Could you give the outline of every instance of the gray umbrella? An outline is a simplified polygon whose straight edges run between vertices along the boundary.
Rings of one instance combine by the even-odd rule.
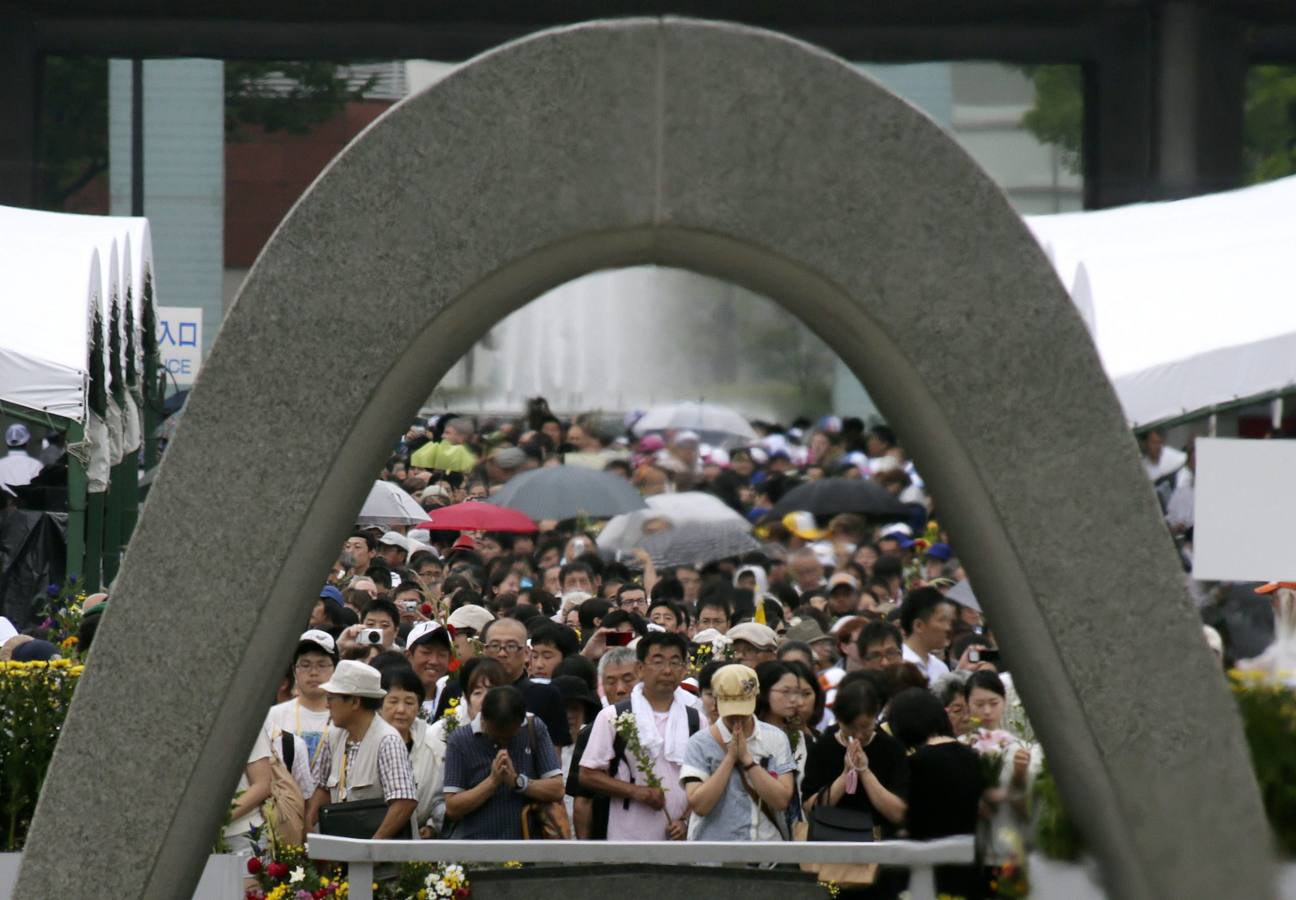
[[[656,566],[699,565],[761,549],[760,543],[753,538],[742,523],[692,521],[674,524],[670,528],[645,536],[638,545],[648,552]]]
[[[534,520],[562,520],[582,516],[605,518],[646,508],[644,500],[625,478],[607,472],[575,466],[558,466],[537,469],[514,476],[489,502],[523,512]]]

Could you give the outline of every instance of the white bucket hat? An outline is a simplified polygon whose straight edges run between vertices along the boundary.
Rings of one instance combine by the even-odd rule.
[[[353,660],[344,660],[338,664],[331,679],[321,685],[321,689],[330,694],[380,699],[386,695],[386,691],[381,688],[381,676],[378,670],[364,663]]]

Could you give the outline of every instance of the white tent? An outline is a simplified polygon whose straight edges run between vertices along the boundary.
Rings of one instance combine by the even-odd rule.
[[[1251,188],[1171,202],[1143,204],[1096,212],[1030,217],[1026,221],[1041,243],[1085,321],[1131,426],[1144,426],[1203,413],[1225,404],[1280,395],[1296,386],[1296,258],[1296,176]]]
[[[135,346],[140,347],[142,272],[151,266],[151,241],[145,219],[64,214],[0,206],[0,255],[8,283],[0,307],[0,401],[85,424],[87,442],[91,445],[88,473],[92,492],[106,489],[108,468],[139,448],[143,432],[140,409],[130,396],[123,412],[109,395],[108,414],[102,423],[87,410],[90,333],[85,311],[87,282],[99,313],[107,374],[114,303],[119,306],[120,352],[124,354],[128,345],[124,309],[128,281],[134,310]],[[93,274],[87,267],[94,258]]]

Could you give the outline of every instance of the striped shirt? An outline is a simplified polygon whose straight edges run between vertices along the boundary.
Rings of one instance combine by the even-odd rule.
[[[417,790],[408,752],[399,735],[392,734],[383,738],[379,745],[377,759],[379,779],[386,803],[401,799],[417,800]],[[332,766],[331,749],[326,740],[320,749],[319,769],[322,774],[320,785],[326,785]],[[360,747],[359,742],[348,739],[346,745],[346,769],[354,769],[355,759]]]
[[[500,748],[482,729],[481,716],[477,715],[467,728],[458,728],[450,735],[446,749],[444,793],[448,795],[471,789],[489,777],[492,764]],[[444,838],[522,840],[521,812],[530,801],[512,785],[501,785],[485,803],[459,821],[447,821]],[[533,780],[562,776],[561,766],[544,721],[528,713],[527,720],[508,744],[507,749],[516,772]]]

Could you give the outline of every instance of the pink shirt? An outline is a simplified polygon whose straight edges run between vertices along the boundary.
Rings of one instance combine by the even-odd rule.
[[[680,765],[669,762],[659,755],[654,764],[654,769],[666,793],[666,811],[655,810],[642,803],[631,801],[627,809],[623,800],[611,797],[607,840],[666,840],[667,814],[674,820],[682,818],[687,808],[687,796],[680,783]],[[581,767],[607,772],[613,756],[615,706],[607,706],[599,713],[592,726],[589,739],[581,761]],[[654,724],[659,736],[664,737],[669,714],[654,712]],[[641,786],[647,783],[632,756],[627,749],[626,761],[634,770],[634,783]],[[630,781],[623,763],[614,776],[623,781]]]

